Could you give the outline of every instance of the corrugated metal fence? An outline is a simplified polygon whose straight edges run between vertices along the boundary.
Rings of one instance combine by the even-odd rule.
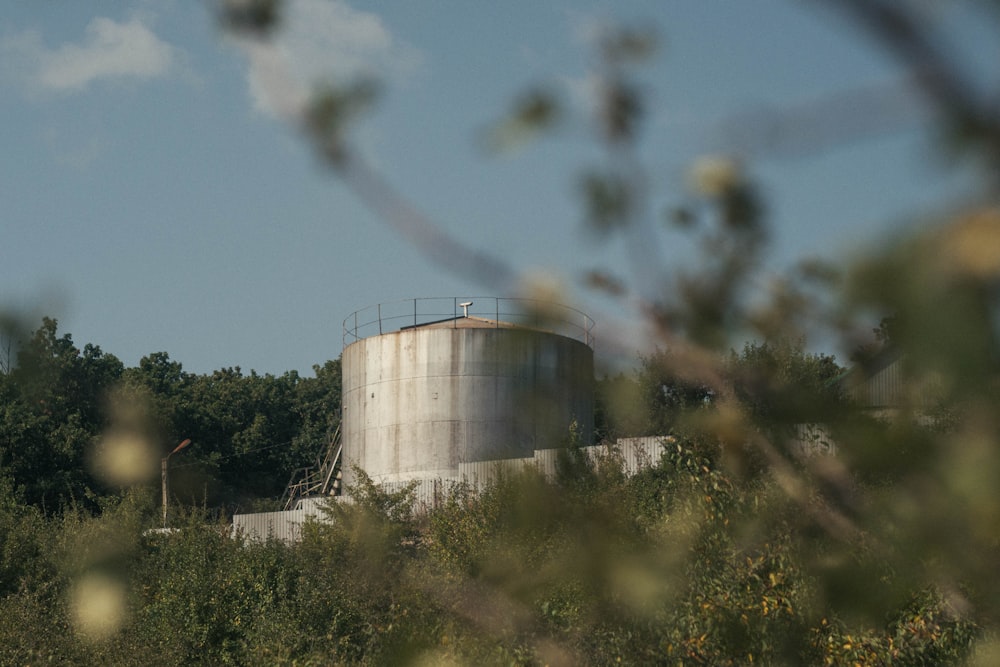
[[[404,490],[414,483],[415,511],[422,512],[439,506],[456,485],[464,485],[475,489],[484,487],[497,480],[500,476],[532,467],[551,480],[556,475],[558,458],[562,449],[534,450],[534,456],[530,458],[509,459],[463,463],[459,464],[459,473],[456,477],[383,484],[383,488],[392,492]],[[592,446],[581,448],[584,455],[594,463],[604,456],[620,461],[623,471],[630,476],[658,462],[663,454],[664,443],[669,437],[620,438],[614,445]]]
[[[548,478],[555,477],[560,449],[535,450],[533,457],[464,463],[459,465],[459,475],[452,478],[423,479],[412,482],[393,482],[380,485],[387,492],[399,492],[414,484],[414,510],[419,513],[440,506],[451,491],[458,485],[465,485],[474,489],[485,487],[503,474],[515,472],[532,466]],[[320,521],[327,520],[319,505],[326,499],[303,499],[297,509],[287,511],[237,515],[233,517],[233,534],[241,534],[249,539],[260,540],[272,538],[291,542],[301,538],[301,525],[310,517]],[[581,448],[586,457],[595,462],[605,456],[620,461],[623,471],[630,476],[658,462],[663,454],[665,443],[673,439],[668,436],[619,439],[614,445],[601,445]]]
[[[248,514],[238,514],[233,516],[233,534],[242,536],[249,540],[262,541],[269,539],[276,539],[287,542],[293,542],[301,539],[301,526],[309,519],[320,521],[328,520],[326,515],[322,510],[322,505],[327,502],[333,502],[333,499],[319,498],[306,498],[300,500],[296,508],[291,510]]]

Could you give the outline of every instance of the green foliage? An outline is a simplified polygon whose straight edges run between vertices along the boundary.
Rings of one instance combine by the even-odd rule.
[[[693,414],[710,408],[716,393],[708,383],[700,381],[698,377],[685,368],[683,356],[666,351],[660,351],[643,359],[637,380],[639,385],[640,399],[647,413],[647,422],[641,435],[663,435],[673,433],[685,426]]]
[[[859,0],[839,4],[905,64],[963,151],[977,156],[987,188],[961,210],[943,213],[837,271],[807,262],[765,294],[755,293],[768,234],[762,191],[743,164],[724,155],[701,158],[691,168],[691,194],[676,209],[674,228],[700,256],[667,279],[646,234],[657,180],[641,161],[646,99],[635,70],[658,43],[649,30],[608,30],[598,45],[599,98],[593,127],[608,159],[579,176],[585,220],[603,234],[631,237],[642,305],[660,351],[644,359],[637,374],[607,379],[599,395],[598,431],[606,438],[647,433],[665,437],[663,458],[629,477],[614,446],[595,457],[570,442],[551,481],[536,470],[502,471],[482,490],[460,485],[425,516],[412,512],[413,488],[387,492],[357,470],[352,503],[332,504],[325,521],[306,523],[300,544],[251,543],[188,508],[174,532],[144,533],[156,511],[150,490],[112,491],[85,466],[88,450],[122,432],[154,442],[159,455],[187,437],[196,443],[177,461],[174,492],[188,503],[246,503],[279,490],[275,471],[299,468],[338,425],[340,362],[315,367],[316,378],[246,374],[236,367],[196,377],[159,352],[130,370],[92,344],[81,349],[48,318],[0,368],[0,664],[147,664],[952,664],[996,662],[1000,597],[997,527],[1000,523],[1000,420],[996,415],[1000,366],[1000,222],[996,185],[1000,136],[994,100],[934,49],[936,35],[907,4]],[[303,121],[307,133],[345,182],[433,256],[484,275],[509,277],[503,264],[473,255],[419,214],[352,150],[349,130],[375,97],[376,85],[366,81],[331,84],[317,93]],[[856,334],[887,314],[864,361],[895,361],[892,404],[851,403],[847,395],[888,365],[862,365],[846,377],[832,357],[806,353],[799,332],[813,327],[857,350]],[[494,137],[498,144],[514,143],[558,126],[567,113],[546,89],[535,89],[518,104]],[[280,24],[280,2],[221,2],[218,16],[231,29],[260,35]],[[836,442],[837,456],[814,456],[797,442],[802,425],[825,429]],[[590,284],[621,298],[631,297],[628,283],[596,269]]]
[[[299,638],[313,638],[305,648],[308,659],[320,664],[338,663],[399,664],[409,662],[414,652],[433,639],[433,629],[439,624],[436,612],[428,608],[429,603],[416,573],[417,532],[411,513],[412,488],[394,492],[384,492],[361,474],[352,495],[353,502],[331,504],[328,509],[331,522],[305,524],[302,543],[298,547],[304,582],[300,590]]]
[[[757,424],[765,428],[819,422],[829,423],[840,421],[849,403],[840,379],[845,371],[831,355],[805,353],[802,342],[779,341],[774,343],[746,344],[740,354],[731,353],[726,370],[736,398]]]
[[[58,335],[56,320],[47,319],[19,348],[17,366],[0,376],[0,466],[23,501],[55,512],[74,502],[96,511],[99,496],[131,484],[155,481],[157,459],[169,453],[181,440],[190,438],[195,444],[171,460],[171,495],[193,507],[204,501],[213,506],[253,506],[262,498],[280,498],[285,480],[277,471],[289,472],[307,465],[338,428],[340,403],[340,362],[336,359],[314,367],[315,377],[304,378],[292,371],[281,376],[245,374],[238,368],[221,369],[205,376],[188,373],[164,351],[145,356],[135,368],[124,368],[120,361],[91,343],[78,350],[69,334]],[[102,469],[115,463],[101,458],[103,452],[122,440],[135,441],[141,457],[135,463],[138,469],[121,477]]]
[[[146,539],[145,554],[134,574],[134,585],[140,596],[137,614],[127,633],[135,633],[137,642],[158,647],[160,664],[245,664],[253,653],[265,649],[269,641],[283,634],[287,600],[294,599],[297,585],[297,571],[285,546],[279,543],[247,544],[230,536],[227,525],[206,523],[203,516],[193,515],[176,534],[153,535]]]
[[[845,372],[830,355],[806,353],[801,342],[794,343],[780,339],[775,342],[746,343],[738,355],[734,350],[717,362],[720,367],[708,372],[684,351],[660,350],[642,358],[640,368],[631,376],[621,375],[598,382],[596,425],[599,434],[609,440],[619,437],[677,434],[696,440],[704,433],[706,420],[728,401],[735,402],[757,428],[768,431],[772,436],[788,437],[788,429],[796,425],[820,422],[830,424],[843,420],[849,403],[842,378]]]
[[[0,414],[0,464],[12,478],[27,502],[54,510],[71,498],[82,501],[90,496],[95,483],[86,473],[85,457],[96,437],[108,423],[104,407],[108,394],[122,376],[123,366],[117,358],[103,353],[99,347],[89,344],[80,351],[69,334],[58,336],[56,320],[46,318],[39,329],[19,347],[16,367],[0,379],[0,394],[4,398]]]
[[[44,661],[113,664],[407,664],[423,662],[469,664],[847,664],[885,659],[906,664],[950,664],[969,654],[979,631],[948,592],[913,587],[913,579],[884,562],[876,545],[855,554],[814,529],[786,494],[770,480],[734,478],[707,447],[675,438],[665,444],[663,457],[632,477],[623,474],[621,453],[609,448],[595,458],[571,449],[557,479],[549,480],[533,469],[498,474],[481,492],[459,486],[426,516],[412,514],[413,488],[388,493],[360,473],[350,501],[330,504],[327,521],[306,523],[301,543],[247,542],[201,512],[189,512],[172,532],[143,532],[156,509],[152,495],[132,492],[104,503],[102,517],[74,510],[51,518],[19,503],[7,484],[0,507],[2,545],[0,610],[15,623],[0,624],[0,658],[5,663]],[[111,632],[88,624],[74,595],[95,578],[127,593]],[[882,611],[871,615],[873,599]]]
[[[44,518],[35,507],[21,503],[16,497],[9,479],[0,476],[0,597],[20,592],[41,592],[54,576],[55,572],[45,556],[51,547],[46,535]]]

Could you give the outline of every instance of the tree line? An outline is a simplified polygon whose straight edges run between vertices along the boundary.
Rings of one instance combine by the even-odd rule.
[[[0,376],[0,475],[8,477],[19,501],[56,513],[72,503],[97,511],[100,498],[134,482],[159,482],[158,462],[185,438],[193,443],[170,462],[170,491],[180,502],[232,512],[274,509],[292,472],[311,463],[340,425],[341,370],[339,358],[313,367],[313,378],[291,371],[278,376],[225,368],[206,374],[188,373],[164,351],[144,356],[137,366],[128,368],[116,357],[90,342],[79,349],[70,333],[59,333],[56,319],[46,318],[18,347],[15,364]],[[772,426],[810,421],[844,400],[841,386],[831,381],[843,370],[830,355],[806,354],[799,345],[787,343],[747,344],[740,353],[731,351],[726,363],[728,381],[750,411]],[[682,431],[689,417],[710,406],[717,391],[682,374],[675,355],[663,350],[638,360],[637,370],[604,377],[596,381],[596,442],[631,436],[666,435]],[[146,455],[143,467],[123,480],[107,475],[100,454],[125,437]]]
[[[313,366],[314,377],[304,377],[293,370],[277,376],[227,367],[207,374],[188,373],[164,351],[147,355],[134,367],[126,367],[117,357],[90,343],[78,348],[69,333],[59,333],[57,321],[46,317],[39,328],[17,346],[16,363],[0,377],[0,475],[8,477],[19,501],[56,513],[71,503],[97,511],[100,497],[117,492],[124,482],[159,480],[159,460],[186,438],[194,443],[171,460],[170,491],[186,504],[248,511],[280,496],[291,471],[309,464],[336,429],[340,418],[340,359]],[[101,459],[101,454],[124,438],[137,446],[140,467],[121,480],[104,469],[115,464]]]

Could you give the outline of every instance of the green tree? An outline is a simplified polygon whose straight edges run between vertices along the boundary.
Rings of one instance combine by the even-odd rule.
[[[97,437],[107,424],[106,401],[123,374],[123,365],[115,356],[103,353],[99,347],[88,343],[81,352],[69,334],[58,336],[56,320],[45,318],[41,326],[19,349],[16,369],[3,378],[4,405],[0,430],[0,460],[30,503],[56,509],[71,498],[83,502],[97,483],[88,472],[87,457]]]
[[[802,342],[779,341],[771,343],[746,343],[739,354],[731,352],[727,364],[727,376],[737,399],[750,413],[755,422],[765,427],[784,427],[821,421],[839,420],[840,416],[847,407],[847,396],[841,381],[845,371],[831,355],[805,353]]]
[[[314,378],[299,378],[295,385],[294,409],[301,424],[300,432],[296,440],[296,448],[305,453],[315,454],[323,444],[331,438],[340,426],[342,401],[341,397],[342,381],[340,358],[313,366]]]
[[[642,358],[637,380],[642,404],[647,414],[647,421],[643,435],[668,435],[686,426],[693,414],[711,407],[717,391],[707,382],[701,380],[688,369],[683,355],[664,350]]]

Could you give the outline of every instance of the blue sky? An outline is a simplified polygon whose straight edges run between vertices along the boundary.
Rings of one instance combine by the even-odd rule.
[[[605,25],[656,25],[664,46],[639,75],[650,100],[641,153],[662,201],[685,201],[685,171],[700,156],[743,149],[767,199],[775,241],[770,264],[777,271],[799,257],[819,255],[839,261],[860,246],[972,190],[976,183],[941,157],[926,119],[895,63],[821,3],[767,0],[472,3],[299,0],[289,1],[284,28],[270,44],[252,44],[223,35],[205,3],[151,0],[131,3],[10,3],[0,19],[0,107],[4,120],[0,169],[0,309],[55,316],[79,345],[92,341],[132,366],[144,355],[163,350],[194,373],[233,365],[268,373],[300,370],[340,355],[343,318],[370,304],[406,298],[516,292],[518,285],[486,285],[430,261],[363,206],[316,157],[294,122],[308,89],[319,80],[343,81],[363,73],[380,79],[382,95],[353,138],[359,152],[436,223],[463,243],[505,258],[530,283],[561,284],[563,297],[593,314],[599,340],[610,341],[635,314],[580,287],[580,274],[599,266],[621,272],[629,257],[625,243],[585,232],[576,185],[581,169],[602,163],[587,128],[588,91],[594,77],[593,34]],[[812,110],[857,91],[874,91],[897,104],[890,131],[805,154],[766,150],[745,120],[784,110]],[[483,149],[485,132],[523,91],[539,84],[557,91],[579,112],[565,129],[512,155],[496,156]],[[956,54],[989,78],[998,51],[957,3],[944,3],[931,18],[956,36]],[[667,271],[688,261],[684,245],[665,233],[656,248]],[[633,335],[619,347],[639,351],[644,343]]]

